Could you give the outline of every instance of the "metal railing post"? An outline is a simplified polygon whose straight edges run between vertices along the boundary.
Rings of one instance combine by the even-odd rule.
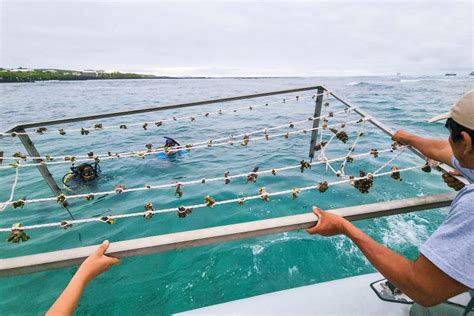
[[[41,175],[47,183],[51,190],[55,196],[62,194],[61,190],[54,179],[47,166],[39,164],[43,160],[39,159],[33,159],[34,163],[38,163],[37,167]],[[26,150],[31,157],[41,157],[40,153],[37,150],[29,136],[24,129],[20,127],[14,131],[18,133],[18,137],[24,146]]]
[[[323,101],[323,92],[326,90],[322,87],[318,87],[317,92],[317,96],[315,104],[315,109],[313,117],[318,118],[313,120],[313,129],[311,137],[309,153],[309,156],[311,163],[314,157],[314,156],[316,141],[317,141],[318,131],[316,128],[320,125],[320,120],[319,118],[321,114],[322,105]]]

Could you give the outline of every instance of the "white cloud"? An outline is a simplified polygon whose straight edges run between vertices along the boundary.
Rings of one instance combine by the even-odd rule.
[[[473,54],[472,2],[445,1],[441,2],[413,1],[258,1],[179,1],[175,2],[157,1],[33,1],[3,0],[1,14],[1,45],[0,66],[117,69],[171,75],[235,76],[268,75],[278,76],[360,74],[427,73],[442,73],[446,71],[471,71]]]

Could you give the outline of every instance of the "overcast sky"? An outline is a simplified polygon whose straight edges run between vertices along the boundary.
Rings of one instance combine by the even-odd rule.
[[[116,70],[171,75],[238,76],[261,76],[373,75],[382,74],[442,74],[449,72],[467,73],[473,70],[473,1],[317,1],[96,1],[71,0],[67,1],[43,1],[1,0],[1,44],[0,67],[14,67]]]

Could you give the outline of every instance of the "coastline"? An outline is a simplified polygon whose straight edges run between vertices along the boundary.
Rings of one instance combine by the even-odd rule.
[[[14,83],[25,82],[48,81],[72,81],[95,80],[110,80],[133,79],[206,79],[203,77],[183,77],[161,76],[132,73],[123,73],[118,71],[108,72],[101,70],[87,70],[83,71],[52,69],[28,69],[19,67],[18,69],[10,69],[0,68],[0,83]]]

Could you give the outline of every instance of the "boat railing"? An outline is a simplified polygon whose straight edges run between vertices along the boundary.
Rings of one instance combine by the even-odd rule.
[[[308,228],[316,224],[317,216],[311,213],[287,216],[268,219],[181,232],[115,242],[110,244],[107,254],[120,258],[139,256],[206,245],[293,231]],[[374,218],[443,207],[449,206],[456,193],[445,193],[442,194],[369,204],[359,205],[329,210],[352,221]],[[5,259],[0,259],[0,277],[12,276],[44,271],[78,265],[94,251],[97,246],[82,247]]]

